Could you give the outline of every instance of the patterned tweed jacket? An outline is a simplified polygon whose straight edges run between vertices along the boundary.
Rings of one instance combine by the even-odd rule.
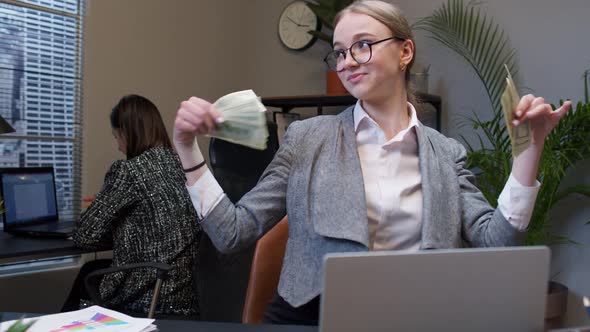
[[[199,236],[201,230],[196,218],[196,214],[185,186],[185,178],[179,159],[172,149],[157,147],[148,150],[136,157],[125,161],[121,160],[114,162],[105,177],[104,184],[92,204],[81,217],[74,232],[73,239],[80,248],[95,248],[113,247],[113,266],[144,262],[162,262],[174,266],[161,288],[156,313],[171,315],[189,315],[194,317],[199,315],[198,300],[194,285],[197,271],[195,267]],[[100,292],[108,307],[126,311],[142,313],[148,312],[155,282],[155,272],[144,269],[138,269],[133,271],[113,273],[104,277],[100,285]]]

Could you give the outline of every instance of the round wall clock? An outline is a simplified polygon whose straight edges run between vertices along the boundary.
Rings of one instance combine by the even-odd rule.
[[[278,26],[279,39],[288,49],[300,51],[310,47],[317,40],[314,36],[308,33],[308,31],[313,30],[319,31],[321,27],[320,21],[317,17],[305,3],[306,2],[297,0],[286,6],[279,17]]]

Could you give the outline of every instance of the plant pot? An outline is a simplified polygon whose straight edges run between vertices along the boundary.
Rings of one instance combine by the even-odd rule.
[[[326,94],[329,95],[348,95],[349,93],[344,87],[335,71],[327,71],[326,78]]]
[[[548,290],[546,306],[545,321],[545,326],[546,330],[558,328],[562,328],[563,319],[565,315],[567,308],[568,288],[564,285],[558,282],[550,281],[548,286]]]

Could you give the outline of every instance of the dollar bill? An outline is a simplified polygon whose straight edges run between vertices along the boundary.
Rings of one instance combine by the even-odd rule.
[[[505,64],[505,68],[507,72],[506,87],[501,97],[501,103],[506,123],[507,128],[511,142],[513,158],[517,156],[529,147],[532,139],[532,133],[529,120],[524,121],[515,127],[512,122],[514,120],[516,109],[520,100],[516,87],[509,70]]]
[[[217,125],[216,131],[208,136],[217,138],[263,151],[267,147],[268,131],[265,113],[266,109],[261,102],[259,97],[251,90],[243,90],[226,95],[218,99],[213,105],[222,115],[223,122]]]

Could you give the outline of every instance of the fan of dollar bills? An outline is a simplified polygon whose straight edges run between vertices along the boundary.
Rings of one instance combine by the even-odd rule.
[[[529,147],[532,139],[532,133],[529,120],[522,122],[519,126],[515,127],[512,122],[514,118],[514,114],[520,100],[517,90],[509,70],[505,64],[505,66],[507,73],[507,85],[501,97],[501,102],[507,128],[511,142],[512,148],[512,153],[513,157],[517,156]]]
[[[218,99],[213,105],[222,115],[223,121],[217,125],[217,130],[208,136],[213,137],[259,150],[264,150],[267,146],[268,131],[265,113],[266,109],[260,101],[259,97],[251,90],[243,90],[226,95]]]

